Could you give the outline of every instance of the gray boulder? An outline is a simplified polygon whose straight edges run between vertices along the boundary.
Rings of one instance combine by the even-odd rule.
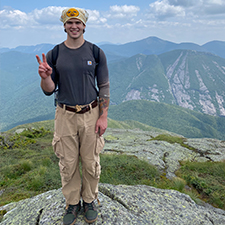
[[[225,211],[211,207],[209,208],[197,205],[189,196],[173,190],[165,190],[143,185],[135,186],[100,184],[99,187],[100,192],[99,197],[100,205],[97,204],[98,212],[98,219],[95,224],[119,225],[142,224],[179,225],[183,224],[188,225],[204,225],[211,225],[209,224],[218,225],[225,224]],[[5,210],[7,211],[0,225],[49,225],[58,224],[62,225],[63,213],[64,213],[65,201],[60,189],[56,190],[52,190],[29,199],[24,200],[1,207],[0,210]],[[83,212],[81,211],[76,222],[77,225],[86,224],[83,217]]]

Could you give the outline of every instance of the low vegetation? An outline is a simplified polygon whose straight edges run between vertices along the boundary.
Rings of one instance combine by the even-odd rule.
[[[181,166],[179,170],[175,172],[178,178],[174,180],[175,187],[178,191],[182,191],[185,187],[186,184],[194,190],[191,194],[192,198],[193,197],[192,193],[196,193],[196,196],[208,203],[213,205],[217,207],[225,209],[225,162],[193,162],[183,161],[185,162],[180,162]],[[182,137],[174,136],[162,134],[154,138],[149,141],[154,140],[166,141],[172,144],[177,143],[184,147],[185,147],[193,151],[197,150],[185,144],[186,139]],[[198,201],[195,197],[193,198]],[[180,186],[180,188],[176,188]]]
[[[25,130],[19,134],[7,133],[2,133],[0,137],[0,196],[1,194],[0,206],[34,196],[52,189],[56,189],[61,187],[61,181],[58,166],[58,159],[53,152],[51,143],[53,132],[42,128],[31,128]],[[199,202],[204,201],[220,208],[225,209],[225,162],[206,162],[202,163],[192,162],[181,162],[181,168],[176,172],[177,177],[172,180],[167,179],[164,174],[160,173],[156,167],[138,159],[137,157],[120,154],[101,154],[101,161],[102,171],[100,183],[135,185],[150,185],[158,188],[178,190],[191,196],[195,201]],[[160,135],[154,139],[167,141],[171,143],[175,143],[184,144],[185,140],[179,137],[165,136]],[[6,212],[1,211],[0,217]]]
[[[181,146],[189,149],[193,151],[195,151],[197,150],[192,147],[184,143],[188,140],[186,138],[178,136],[173,136],[166,134],[161,134],[157,136],[156,137],[149,140],[150,141],[156,140],[161,141],[165,141],[172,144],[177,143],[181,145]]]

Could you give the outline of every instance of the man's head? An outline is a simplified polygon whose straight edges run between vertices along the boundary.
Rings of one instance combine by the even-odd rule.
[[[88,19],[89,14],[88,14],[86,10],[78,8],[67,8],[62,11],[62,14],[60,19],[64,24],[70,19],[74,18],[78,19],[83,22],[83,23],[85,26]]]

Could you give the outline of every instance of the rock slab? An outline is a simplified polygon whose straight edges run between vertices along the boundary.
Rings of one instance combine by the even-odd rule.
[[[162,130],[157,129],[153,129],[152,131],[128,130],[116,129],[108,129],[104,135],[106,141],[104,149],[102,153],[105,154],[121,154],[134,155],[140,159],[144,160],[157,167],[161,171],[166,173],[167,178],[171,179],[171,178],[175,177],[175,172],[180,166],[180,161],[194,161],[198,162],[215,161],[225,161],[225,141],[215,139],[205,138],[198,138],[192,139],[184,138],[183,136]],[[161,134],[164,134],[179,137],[184,139],[184,144],[190,147],[184,147],[177,143],[172,144],[165,141],[152,140],[153,138]]]
[[[182,224],[189,225],[212,225],[220,225],[225,224],[225,211],[211,207],[209,208],[197,205],[189,196],[173,190],[165,190],[143,185],[132,186],[122,185],[99,184],[99,195],[100,205],[97,205],[98,211],[98,219],[94,224],[121,225],[127,225],[136,224],[140,225],[144,224],[157,225],[178,225]],[[3,220],[0,224],[5,225],[49,225],[58,224],[62,225],[63,216],[65,205],[65,201],[60,189],[56,190],[52,190],[29,199],[27,199],[1,207],[0,210],[6,210],[7,212],[4,216]],[[81,211],[76,222],[77,225],[86,224],[83,217],[83,212]]]

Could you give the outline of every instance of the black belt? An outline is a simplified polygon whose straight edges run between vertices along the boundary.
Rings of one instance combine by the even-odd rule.
[[[65,108],[66,110],[76,113],[82,114],[89,111],[90,110],[90,106],[89,105],[82,107],[78,105],[75,106],[75,108],[70,107],[61,103],[58,103],[58,105],[62,108],[66,107]],[[98,102],[96,99],[95,101],[91,103],[91,108],[95,108],[98,104]]]

